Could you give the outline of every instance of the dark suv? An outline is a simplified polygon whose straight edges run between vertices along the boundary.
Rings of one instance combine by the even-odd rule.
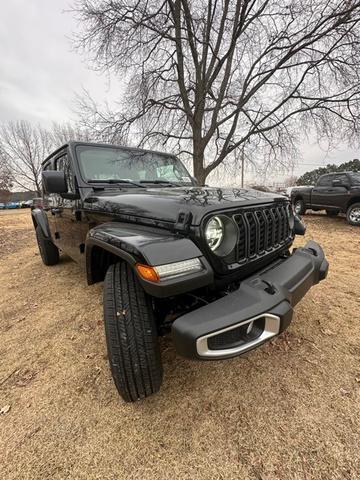
[[[177,352],[190,359],[216,360],[237,356],[258,346],[282,332],[291,322],[294,306],[305,294],[310,287],[326,277],[328,265],[320,246],[314,240],[290,253],[295,233],[304,234],[305,227],[293,212],[288,199],[282,196],[252,190],[200,187],[177,158],[171,154],[100,144],[72,142],[57,150],[43,162],[43,206],[31,212],[42,260],[47,265],[57,264],[60,250],[84,266],[88,284],[104,281],[104,320],[110,366],[117,389],[126,401],[135,401],[159,390],[162,380],[162,368],[158,336],[171,333]]]

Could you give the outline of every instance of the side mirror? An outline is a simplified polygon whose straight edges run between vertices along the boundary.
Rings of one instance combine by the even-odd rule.
[[[42,181],[44,190],[48,193],[56,193],[60,194],[65,193],[68,191],[66,180],[64,172],[52,170],[42,171]]]

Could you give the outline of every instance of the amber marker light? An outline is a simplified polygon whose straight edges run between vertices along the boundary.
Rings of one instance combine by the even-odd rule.
[[[154,267],[137,263],[136,265],[136,269],[140,276],[144,279],[152,282],[156,282],[156,283],[160,281],[160,278],[157,272]]]
[[[136,269],[140,276],[144,279],[153,282],[157,282],[195,273],[202,271],[204,268],[199,258],[195,258],[163,265],[152,266],[136,263]]]

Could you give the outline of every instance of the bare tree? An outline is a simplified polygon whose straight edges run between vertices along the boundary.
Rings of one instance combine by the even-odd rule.
[[[9,201],[11,194],[11,190],[13,183],[13,178],[10,170],[8,166],[2,158],[0,156],[0,202],[5,203]]]
[[[356,134],[359,115],[359,36],[360,2],[351,0],[119,0],[78,0],[74,9],[84,28],[76,38],[76,46],[89,55],[94,68],[117,74],[126,84],[126,90],[119,103],[102,109],[88,96],[83,96],[80,105],[82,123],[100,135],[115,136],[130,142],[136,139],[139,145],[161,144],[178,152],[185,152],[192,156],[194,174],[202,184],[209,173],[229,159],[240,158],[230,154],[241,146],[250,158],[253,151],[259,159],[266,156],[269,167],[279,166],[284,153],[295,150],[301,134],[313,129],[321,136],[348,138]]]
[[[87,129],[80,126],[76,124],[69,123],[58,123],[54,122],[50,131],[54,148],[58,147],[71,141],[89,141],[94,140],[94,136]]]
[[[18,121],[8,123],[0,126],[0,157],[7,165],[12,175],[14,185],[28,191],[36,191],[40,196],[41,188],[41,163],[51,151],[52,145],[52,141],[51,136],[48,131],[38,126],[32,126],[28,121]]]
[[[298,179],[298,177],[294,175],[288,176],[290,177],[285,178],[284,183],[285,187],[291,187],[295,185]]]

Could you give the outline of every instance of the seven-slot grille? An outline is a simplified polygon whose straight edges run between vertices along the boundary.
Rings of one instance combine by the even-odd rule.
[[[290,206],[287,204],[281,205],[277,205],[263,206],[233,215],[233,217],[239,229],[239,234],[237,248],[237,262],[241,262],[252,257],[263,254],[267,251],[279,248],[290,238],[291,232],[289,224],[289,210]]]

